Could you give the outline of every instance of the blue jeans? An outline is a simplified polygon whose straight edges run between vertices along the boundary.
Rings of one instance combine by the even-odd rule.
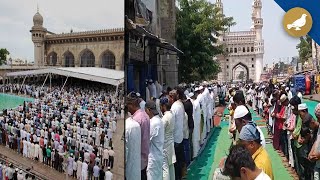
[[[190,163],[190,144],[189,139],[183,139],[184,152],[184,156],[186,165],[187,167]]]

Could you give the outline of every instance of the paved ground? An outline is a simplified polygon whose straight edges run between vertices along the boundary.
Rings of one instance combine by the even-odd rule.
[[[124,120],[122,119],[117,122],[117,129],[115,133],[113,135],[113,144],[115,153],[115,157],[114,168],[110,171],[113,173],[114,177],[115,180],[123,180],[124,178],[124,156],[125,158],[124,151],[124,141],[122,140],[121,139],[124,132]]]
[[[58,180],[67,179],[66,175],[57,171],[56,170],[44,165],[40,162],[34,161],[28,158],[25,158],[10,149],[3,146],[0,146],[0,154],[2,158],[1,159],[4,157],[7,161],[16,165],[22,169],[32,168],[31,172],[32,172],[41,177],[48,180]],[[117,124],[117,129],[113,136],[113,143],[115,154],[114,168],[110,171],[114,174],[114,179],[117,180],[123,180],[124,178],[124,142],[121,138],[123,134],[124,130],[124,120],[119,120]],[[68,177],[69,179],[73,179],[74,178]]]
[[[4,156],[7,161],[8,162],[12,163],[17,166],[24,170],[29,168],[33,169],[30,171],[41,177],[45,179],[52,180],[61,179],[59,180],[66,179],[66,175],[57,171],[56,170],[44,165],[40,162],[34,161],[28,158],[25,158],[18,154],[14,151],[10,149],[3,146],[0,146],[0,151],[3,158]]]
[[[320,102],[320,94],[315,94],[311,95],[306,95],[302,97],[305,99],[307,99],[316,101]]]

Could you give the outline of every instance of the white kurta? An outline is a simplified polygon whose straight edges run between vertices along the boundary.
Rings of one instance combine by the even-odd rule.
[[[198,154],[200,147],[200,139],[201,141],[200,134],[200,127],[201,115],[201,111],[199,101],[198,99],[194,100],[193,101],[193,112],[194,126],[192,142],[193,144],[193,157],[196,157]]]
[[[174,142],[177,143],[182,143],[183,139],[183,124],[185,113],[184,106],[181,101],[177,100],[179,101],[174,102],[171,107],[171,112],[173,113],[175,120],[175,127],[178,127],[174,129]]]
[[[207,130],[206,131],[206,126],[207,112],[206,103],[204,99],[204,94],[202,93],[203,94],[199,94],[197,98],[198,102],[199,100],[201,112],[203,113],[204,122],[202,128],[203,126],[202,130],[200,138],[201,136],[201,143],[200,141],[201,145],[203,143],[206,136]],[[201,126],[201,123],[200,124]]]
[[[82,180],[86,180],[88,176],[88,164],[84,162],[82,164],[81,176]]]
[[[162,175],[163,155],[164,135],[164,127],[162,122],[159,116],[157,115],[150,119],[150,147],[148,159],[147,174],[147,179],[150,180],[160,180],[162,179]]]
[[[72,176],[73,172],[73,168],[74,158],[70,157],[68,157],[67,164],[67,169],[68,175]]]
[[[125,134],[125,144],[126,160],[125,158],[126,164],[126,178],[132,180],[140,180],[141,178],[141,129],[139,124],[130,117],[130,118],[126,119]]]
[[[174,163],[176,162],[176,157],[174,149],[174,141],[173,137],[174,127],[174,118],[173,114],[169,111],[166,111],[162,119],[162,122],[164,126],[164,137],[163,156],[163,168],[162,166],[163,172],[163,180],[166,180],[175,179]]]
[[[34,153],[34,158],[39,158],[39,154],[40,148],[39,144],[35,144]]]
[[[81,179],[82,169],[82,163],[79,159],[77,162],[77,179],[80,180]]]

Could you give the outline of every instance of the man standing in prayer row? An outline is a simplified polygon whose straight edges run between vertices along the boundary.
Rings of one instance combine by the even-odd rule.
[[[171,106],[168,96],[165,96],[160,99],[160,108],[163,115],[162,119],[162,123],[164,124],[165,135],[164,136],[163,159],[163,180],[171,180],[175,179],[174,163],[176,162],[176,157],[174,149],[174,136],[173,138],[174,127],[175,121],[174,116],[170,110]]]
[[[173,113],[175,120],[174,132],[175,152],[177,160],[175,164],[175,178],[179,180],[182,179],[182,169],[184,158],[184,149],[182,141],[183,141],[183,124],[185,116],[185,112],[183,104],[181,100],[183,96],[183,92],[182,90],[178,88],[179,89],[170,91],[169,95],[170,99],[170,103],[172,104],[171,108],[171,112]]]
[[[158,112],[156,108],[156,105],[154,101],[149,100],[146,104],[146,112],[149,116],[150,120],[150,151],[148,159],[147,176],[148,180],[154,180],[158,179],[158,180],[162,179],[162,175],[163,155],[164,133],[164,129],[163,124],[158,114]]]
[[[146,180],[147,178],[147,173],[146,173],[148,162],[149,149],[150,141],[150,122],[149,117],[144,110],[141,109],[139,104],[140,100],[139,96],[136,93],[132,92],[127,97],[127,102],[128,112],[129,112],[133,115],[132,118],[135,121],[139,123],[141,130],[141,178],[142,180]]]
[[[141,180],[141,129],[139,124],[130,117],[126,119],[125,125],[125,153],[126,153],[125,157],[126,165],[126,169],[125,173],[126,179],[139,180]]]

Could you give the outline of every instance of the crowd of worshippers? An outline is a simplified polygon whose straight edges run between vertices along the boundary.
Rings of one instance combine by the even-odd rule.
[[[229,93],[230,124],[229,132],[233,140],[232,146],[237,142],[245,146],[249,151],[257,167],[262,170],[272,179],[274,179],[270,159],[265,149],[265,138],[260,128],[256,125],[248,108],[251,106],[259,115],[265,119],[268,132],[268,136],[272,139],[274,149],[278,152],[290,174],[296,179],[319,179],[320,165],[320,145],[320,131],[318,131],[320,119],[320,103],[314,108],[315,116],[312,115],[307,104],[303,102],[302,93],[302,89],[295,89],[292,83],[280,83],[274,84],[270,82],[266,83],[239,86],[230,88]],[[228,169],[227,165],[224,166],[227,175],[238,177],[241,175],[232,173],[232,169]]]
[[[212,129],[214,125],[213,117],[215,106],[215,100],[218,96],[218,86],[213,86],[206,82],[197,85],[191,84],[177,87],[173,89],[169,88],[159,93],[158,96],[151,96],[146,101],[141,97],[139,93],[131,92],[126,96],[126,106],[129,116],[126,120],[125,142],[126,150],[126,178],[131,180],[146,179],[150,180],[165,179],[175,179],[180,180],[187,176],[186,170],[192,160],[198,156],[200,149],[205,143],[209,133]]]
[[[24,87],[35,87],[27,90],[40,90],[45,93],[37,98],[32,102],[26,102],[14,109],[6,109],[0,117],[0,143],[22,155],[22,156],[42,163],[61,172],[63,172],[78,179],[111,179],[113,175],[110,171],[113,167],[115,153],[113,149],[113,134],[116,130],[117,118],[124,118],[124,103],[114,96],[115,92],[107,92],[103,90],[94,90],[94,88],[84,88],[80,86],[68,86],[62,92],[59,86],[53,86],[51,89],[45,86],[43,89],[29,85]],[[14,89],[12,85],[6,85],[3,89]]]
[[[28,172],[31,169],[28,169],[25,171],[16,167],[16,169],[13,164],[9,163],[9,164],[5,162],[0,162],[0,180],[7,180],[5,179],[12,180],[32,180],[39,179],[34,175]]]

